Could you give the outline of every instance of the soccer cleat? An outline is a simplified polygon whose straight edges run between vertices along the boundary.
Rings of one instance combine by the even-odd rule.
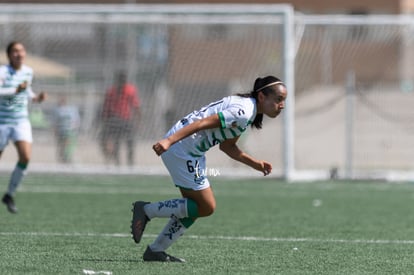
[[[163,262],[178,262],[183,263],[186,261],[183,259],[172,256],[168,254],[163,251],[159,252],[154,252],[150,249],[149,245],[143,255],[143,259],[144,261]]]
[[[15,205],[13,197],[8,194],[5,194],[2,199],[2,202],[6,205],[9,212],[15,214],[13,213],[17,213],[17,209]]]
[[[146,215],[144,210],[144,206],[150,202],[138,201],[136,201],[133,205],[133,215],[131,227],[131,232],[135,243],[139,243],[141,239],[147,223],[149,219]]]

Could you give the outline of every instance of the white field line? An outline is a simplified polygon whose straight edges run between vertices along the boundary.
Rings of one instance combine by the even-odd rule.
[[[20,189],[20,192],[25,193],[50,193],[81,194],[152,194],[156,192],[156,194],[167,195],[176,195],[178,194],[176,190],[171,190],[149,189],[143,190],[139,188],[115,188],[117,187],[111,188],[105,187],[105,189],[101,189],[90,187],[67,187],[69,188],[61,187],[52,188],[36,187],[32,188],[32,187],[24,187]]]
[[[282,238],[272,237],[272,238],[248,236],[212,236],[190,235],[186,235],[185,238],[207,240],[218,240],[241,241],[275,242],[305,242],[328,243],[332,243],[377,244],[397,244],[414,245],[414,240],[375,240],[355,239],[351,240],[343,239],[331,239],[309,238]],[[0,232],[0,236],[22,236],[45,237],[85,237],[108,238],[131,238],[131,234],[117,233],[67,233],[45,232]],[[158,235],[148,234],[144,234],[143,238],[154,238]]]

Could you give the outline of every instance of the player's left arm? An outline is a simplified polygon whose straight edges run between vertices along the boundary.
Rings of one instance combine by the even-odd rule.
[[[28,93],[33,103],[34,102],[39,103],[43,102],[47,98],[47,94],[44,92],[43,91],[38,94],[34,93],[34,92],[32,89],[32,78],[29,78],[28,80],[24,82],[25,86],[24,85],[24,90]]]
[[[248,154],[242,151],[236,144],[239,138],[240,137],[235,137],[237,138],[230,139],[223,141],[220,145],[220,149],[232,158],[253,168],[259,171],[263,172],[264,176],[265,176],[271,173],[272,169],[272,165],[268,162],[263,160],[258,160],[254,158]]]
[[[33,102],[40,103],[46,100],[47,96],[47,93],[45,92],[41,92],[38,94],[34,95],[34,97],[32,99]]]
[[[19,93],[25,90],[27,90],[26,89],[28,85],[26,81],[21,83],[16,87],[3,87],[3,82],[0,78],[0,95],[14,95]]]
[[[179,141],[199,131],[207,129],[217,128],[221,126],[220,118],[219,118],[218,114],[215,114],[196,121],[182,128],[170,136],[166,138],[161,140],[152,146],[157,155],[161,155],[164,152],[168,150],[170,146]]]

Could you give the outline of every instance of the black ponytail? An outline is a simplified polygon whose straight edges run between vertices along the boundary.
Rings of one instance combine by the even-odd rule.
[[[249,98],[249,97],[254,98],[257,103],[258,98],[258,94],[260,90],[261,91],[266,95],[270,93],[273,89],[274,85],[272,85],[272,83],[276,84],[280,84],[284,85],[282,81],[278,78],[273,76],[267,76],[263,78],[257,78],[254,83],[254,86],[252,91],[248,93],[244,93],[236,94],[239,96]],[[263,118],[263,114],[256,114],[256,116],[253,121],[251,125],[252,128],[260,129],[262,128]]]

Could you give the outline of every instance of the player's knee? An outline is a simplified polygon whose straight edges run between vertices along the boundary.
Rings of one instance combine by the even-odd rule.
[[[200,217],[204,217],[212,215],[214,213],[216,206],[215,202],[207,204],[206,204],[202,206],[199,210],[199,213]]]

